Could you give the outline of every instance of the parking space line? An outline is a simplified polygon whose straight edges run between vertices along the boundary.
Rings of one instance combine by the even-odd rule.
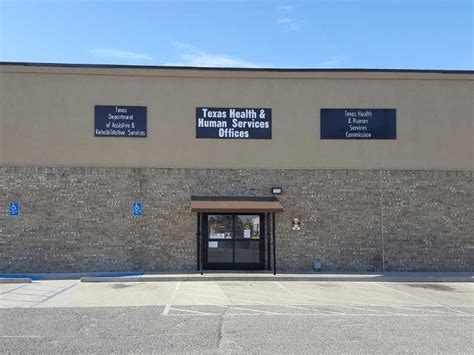
[[[14,299],[4,298],[0,298],[0,301],[16,302],[27,303],[33,303],[33,301],[29,300],[22,300]]]
[[[439,303],[433,302],[428,301],[418,296],[412,295],[408,293],[389,287],[384,285],[383,286],[378,283],[374,282],[374,284],[380,287],[389,289],[404,295],[408,296],[424,301],[425,303],[437,306],[443,307],[447,309],[449,309],[455,312],[468,315],[469,313],[464,312]]]
[[[346,313],[325,310],[314,308],[307,308],[290,305],[284,304],[272,304],[272,306],[277,306],[283,308],[289,308],[305,310],[311,311],[324,312],[329,314],[333,314],[342,315]],[[229,297],[228,299],[233,301],[250,303],[250,305],[267,306],[270,304],[266,303],[255,301],[250,301],[242,299],[236,298],[231,298]],[[237,308],[237,306],[231,305],[226,306],[213,304],[212,305],[205,303],[200,303],[201,305],[205,305],[221,307],[228,308]]]
[[[249,308],[245,308],[236,306],[231,306],[233,307],[229,307],[229,309],[238,309],[248,311],[261,313],[265,314],[276,315],[285,315],[282,313],[274,312],[262,310],[258,310]]]
[[[45,293],[47,294],[38,294],[26,293],[14,292],[9,293],[11,294],[18,295],[33,296],[40,297],[44,297],[51,293],[49,292]]]
[[[344,308],[360,310],[376,312],[382,312],[388,314],[404,316],[407,314],[401,313],[393,312],[381,310],[368,308],[357,307],[351,306],[340,305],[337,307],[342,307]]]
[[[30,335],[16,335],[18,336],[12,335],[0,335],[0,338],[42,338],[42,336]]]
[[[29,284],[29,289],[34,289],[35,291],[46,292],[51,292],[55,290],[63,288],[65,286],[46,286],[38,282],[34,282],[34,283]]]
[[[333,300],[334,302],[334,294],[332,294],[333,298],[329,298],[325,296],[327,295],[322,296],[308,295],[307,293],[299,291],[298,296],[298,297],[302,297],[310,299],[318,300],[319,301],[323,300],[332,302]],[[369,306],[373,306],[378,307],[384,305],[376,305],[369,303],[357,302],[345,300],[344,302],[357,305]],[[426,301],[422,303],[417,303],[420,305],[426,305]],[[318,293],[322,293],[320,292],[315,290],[314,292]],[[342,301],[342,299],[339,294],[340,299],[341,298]],[[403,301],[402,301],[404,303],[408,303]]]
[[[303,288],[297,289],[299,293],[303,292],[307,292],[316,293],[324,295],[333,296],[334,294],[334,292],[330,292],[319,289],[316,287],[314,287],[318,285],[295,284],[295,286],[299,286]],[[344,290],[340,290],[339,293],[343,293],[343,294],[352,292],[352,290],[348,290],[346,289]]]
[[[171,302],[167,303],[162,313],[162,315],[167,315],[169,312],[171,305],[173,302],[176,296],[180,283],[179,281],[178,281],[175,286],[175,288],[170,301]]]
[[[278,295],[278,296],[287,297],[283,294],[278,292],[266,291],[259,290],[255,290],[245,289],[249,291],[249,293],[256,293],[269,294],[273,296]],[[230,291],[227,291],[231,293],[236,293],[236,291],[234,290]],[[242,292],[238,292],[241,293],[242,295]]]
[[[452,314],[445,315],[431,314],[404,314],[400,315],[396,314],[376,313],[357,313],[351,314],[349,313],[342,315],[311,313],[303,314],[305,313],[277,313],[273,314],[251,313],[228,313],[224,314],[214,313],[207,314],[196,314],[202,316],[218,316],[227,317],[244,316],[271,317],[275,316],[280,317],[284,316],[293,317],[359,317],[419,317],[423,318],[432,317],[474,317],[474,315]],[[189,314],[176,314],[168,314],[167,317],[174,317],[185,316],[189,317]]]
[[[256,297],[254,296],[261,297],[271,298],[273,299],[280,298],[283,300],[288,300],[288,299],[287,295],[280,294],[276,293],[274,294],[269,292],[268,291],[266,295],[254,295],[246,293],[232,291],[231,293],[228,293],[232,296],[237,295],[238,297],[243,296]]]
[[[428,310],[426,306],[422,308],[418,307],[404,307],[389,305],[391,306],[383,306],[393,308],[404,310],[410,310],[428,312],[443,314],[451,314],[444,311],[429,309]],[[428,306],[432,307],[431,305]]]
[[[30,284],[24,285],[8,291],[4,292],[0,295],[0,307],[5,308],[18,307],[27,308],[31,308],[36,306],[49,300],[58,295],[67,291],[76,285],[76,282],[65,287],[55,287],[53,291],[40,290],[36,289],[37,284]],[[12,298],[4,298],[6,297],[14,297]],[[16,291],[20,289],[23,290]],[[39,291],[40,293],[35,293]]]
[[[164,313],[161,315],[165,316],[169,316],[169,310],[179,311],[191,313],[195,314],[208,315],[217,315],[219,314],[204,312],[193,310],[184,309],[172,307],[170,307],[168,311],[168,313],[164,314]]]
[[[279,282],[276,282],[276,284],[284,290],[291,295],[295,297],[299,297],[299,295],[293,292],[291,289],[284,287],[284,285]],[[310,303],[313,304],[315,303]],[[338,312],[333,312],[336,313]],[[288,307],[290,307],[289,305]],[[295,307],[294,305],[293,307]]]
[[[366,298],[373,298],[378,299],[380,298],[380,294],[373,291],[371,292],[362,291],[357,289],[354,289],[355,286],[351,285],[341,285],[342,290],[338,293],[342,293],[344,296],[347,292],[348,293],[358,292],[366,295],[370,295]],[[322,289],[317,289],[312,285],[299,284],[299,286],[301,286],[305,287],[304,291],[308,291],[311,290],[311,292],[319,293],[325,295],[332,295],[335,293],[321,290]],[[302,293],[303,290],[298,291]]]
[[[276,305],[276,306],[285,308],[289,308],[305,310],[322,312],[326,312],[325,314],[341,315],[345,315],[345,313],[333,311],[326,310],[322,310],[317,308],[307,308],[295,306],[283,305]],[[199,305],[217,307],[223,308],[227,310],[230,310],[236,308],[241,309],[245,309],[242,307],[231,305],[226,305],[214,304],[199,302],[194,302]],[[260,310],[251,309],[247,309],[250,310],[254,311],[258,311]],[[266,304],[255,304],[258,305],[268,305]],[[287,313],[277,313],[283,315]],[[268,311],[260,311],[263,312],[270,312]],[[310,313],[313,314],[320,314],[318,313]],[[276,312],[271,312],[274,313]]]
[[[21,286],[5,291],[1,292],[0,295],[11,293],[13,291],[20,289],[29,285],[30,284],[26,284]]]
[[[286,290],[292,295],[296,297],[300,296],[294,293],[289,289],[288,289],[281,284],[282,283],[276,282],[279,286],[285,290]],[[321,311],[326,312],[330,312],[332,311],[328,311],[322,310]],[[337,313],[339,312],[332,312],[335,314],[339,314]],[[296,307],[294,306],[287,306],[290,307]],[[346,314],[344,313],[339,313],[340,314]],[[303,296],[304,298],[304,295]]]
[[[346,315],[346,313],[333,311],[326,310],[322,310],[318,308],[308,308],[291,305],[280,305],[278,306],[295,309],[306,310],[322,312],[326,312],[326,314],[341,315]],[[316,314],[318,313],[313,313]]]
[[[39,304],[43,303],[45,302],[69,290],[75,286],[76,286],[76,283],[74,283],[70,285],[61,289],[60,291],[55,292],[52,294],[48,296],[47,296],[42,300],[36,303]]]

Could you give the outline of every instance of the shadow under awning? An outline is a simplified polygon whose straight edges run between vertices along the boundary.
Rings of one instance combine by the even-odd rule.
[[[238,212],[247,213],[269,213],[282,212],[284,211],[283,207],[276,197],[272,196],[191,196],[191,212],[225,212],[240,213]]]

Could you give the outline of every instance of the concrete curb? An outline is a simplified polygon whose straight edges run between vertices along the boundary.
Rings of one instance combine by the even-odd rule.
[[[28,278],[34,281],[51,280],[78,280],[82,277],[136,277],[146,275],[142,272],[85,272],[81,273],[32,273],[10,274],[0,274],[0,279],[21,279]]]
[[[311,281],[320,282],[324,281],[337,282],[474,282],[474,277],[471,273],[453,274],[446,275],[446,274],[435,275],[431,274],[415,273],[417,274],[396,274],[392,275],[376,274],[320,274],[316,275],[312,274],[280,274],[276,275],[266,274],[261,274],[257,275],[253,274],[206,274],[202,275],[198,274],[168,275],[147,275],[136,277],[81,277],[81,282],[91,283],[110,282],[194,282],[217,281]]]
[[[81,278],[81,282],[97,283],[100,282],[175,282],[177,281],[188,282],[225,281],[365,281],[363,282],[374,281],[374,279],[369,277],[319,277],[303,276],[299,277],[293,276],[234,276],[230,275],[222,276],[200,276],[162,276],[140,277],[131,278],[127,277],[113,277],[109,278],[95,277],[85,277]]]
[[[29,278],[0,278],[0,284],[12,284],[27,283],[31,283],[33,279]]]

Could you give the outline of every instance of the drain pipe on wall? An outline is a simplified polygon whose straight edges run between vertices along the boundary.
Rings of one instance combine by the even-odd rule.
[[[381,219],[381,229],[382,249],[382,271],[384,274],[385,270],[385,261],[384,240],[384,222],[383,201],[383,173],[381,169],[379,173],[380,179],[380,199]]]

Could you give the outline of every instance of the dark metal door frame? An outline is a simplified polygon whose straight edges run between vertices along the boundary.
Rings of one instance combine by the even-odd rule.
[[[205,213],[198,213],[198,233],[197,231],[198,241],[201,247],[199,253],[201,257],[200,267],[201,275],[203,269],[206,270],[265,270],[265,245],[267,233],[266,217],[267,217],[265,213],[219,213],[207,212]],[[208,215],[228,215],[232,216],[232,232],[233,252],[233,263],[209,263],[207,259],[208,253],[208,243],[209,239],[208,228]],[[260,218],[260,228],[259,251],[259,263],[241,263],[235,262],[235,221],[237,215],[258,215]]]

